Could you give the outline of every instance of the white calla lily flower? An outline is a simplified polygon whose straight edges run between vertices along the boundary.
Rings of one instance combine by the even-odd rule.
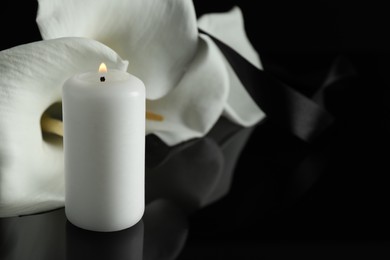
[[[197,33],[199,27],[227,43],[256,66],[262,68],[257,54],[246,37],[241,11],[237,8],[227,13],[205,15],[197,22],[192,0],[67,0],[39,0],[37,22],[44,40],[14,47],[0,52],[0,217],[29,214],[64,206],[64,176],[62,143],[45,137],[45,130],[61,136],[61,126],[58,120],[46,121],[50,108],[61,102],[61,90],[63,82],[73,74],[96,69],[101,62],[105,62],[108,67],[130,72],[144,81],[147,89],[147,110],[151,113],[146,125],[146,134],[154,133],[170,146],[205,135],[222,115],[243,126],[250,126],[260,121],[265,115],[255,104],[217,47],[207,35]]]

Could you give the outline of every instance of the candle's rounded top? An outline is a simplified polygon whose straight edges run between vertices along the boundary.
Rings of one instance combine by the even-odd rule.
[[[75,76],[77,80],[84,81],[91,83],[102,83],[102,82],[101,78],[104,77],[104,82],[113,82],[124,81],[128,80],[131,76],[130,74],[124,71],[114,70],[110,70],[107,72],[89,72],[78,74]]]
[[[114,70],[110,70],[104,73],[94,72],[88,72],[74,75],[64,82],[63,88],[64,92],[76,94],[80,97],[83,96],[87,96],[91,98],[95,98],[101,96],[109,97],[110,96],[130,96],[135,97],[139,96],[145,98],[145,84],[137,77],[124,71]],[[100,79],[104,76],[104,80]]]

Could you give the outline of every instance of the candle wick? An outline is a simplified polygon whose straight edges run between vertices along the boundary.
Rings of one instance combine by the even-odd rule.
[[[101,78],[100,76],[100,81],[103,82],[105,82],[105,77],[103,75]]]

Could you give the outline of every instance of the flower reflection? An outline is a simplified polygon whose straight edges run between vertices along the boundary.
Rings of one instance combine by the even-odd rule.
[[[221,198],[228,192],[232,178],[235,164],[243,146],[254,128],[241,128],[225,120],[221,119],[213,130],[204,138],[198,139],[189,143],[182,144],[174,147],[165,152],[165,158],[156,152],[147,160],[153,165],[146,168],[146,201],[149,202],[161,197],[166,198],[175,202],[188,213],[192,212]],[[149,137],[147,142],[156,147],[164,147],[163,144],[153,137]],[[153,157],[161,159],[157,167],[152,166],[158,162]],[[165,150],[163,148],[156,150]]]

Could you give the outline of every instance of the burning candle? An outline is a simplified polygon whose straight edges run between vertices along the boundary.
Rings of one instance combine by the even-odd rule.
[[[141,219],[144,212],[144,176],[145,154],[145,87],[142,81],[136,77],[126,72],[115,70],[108,70],[103,62],[98,71],[78,74],[70,78],[64,83],[63,90],[64,155],[65,165],[65,210],[68,220],[73,224],[84,229],[96,231],[116,231],[131,227]]]

